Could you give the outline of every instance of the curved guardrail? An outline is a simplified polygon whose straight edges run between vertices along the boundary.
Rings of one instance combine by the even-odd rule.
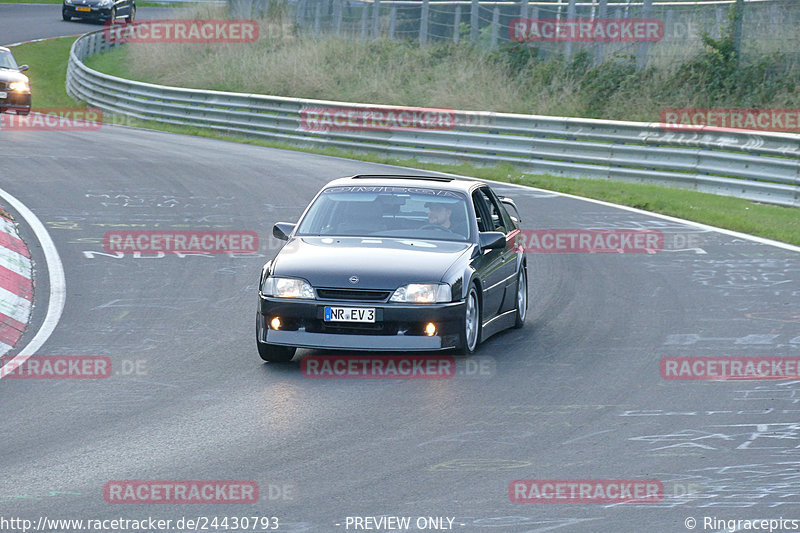
[[[737,197],[774,204],[800,207],[800,135],[764,132],[665,131],[660,124],[466,111],[453,111],[454,125],[448,129],[420,129],[341,131],[311,131],[304,126],[303,113],[310,108],[330,108],[356,110],[398,109],[394,107],[168,87],[128,80],[96,72],[82,63],[86,57],[120,45],[105,41],[103,29],[82,36],[74,42],[70,52],[66,85],[69,96],[105,111],[158,122],[207,128],[223,132],[251,135],[298,145],[323,146],[437,163],[457,164],[467,162],[480,166],[507,163],[526,172],[660,184]]]

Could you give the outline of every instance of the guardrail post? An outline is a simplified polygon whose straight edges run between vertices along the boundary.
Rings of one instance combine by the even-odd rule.
[[[389,39],[394,41],[395,34],[396,12],[396,6],[392,5],[390,12],[389,31]]]
[[[427,43],[428,33],[429,1],[429,0],[422,0],[421,16],[419,38],[421,45],[425,45]]]
[[[460,28],[461,12],[461,8],[460,4],[457,4],[455,9],[453,29],[453,42],[458,44],[460,37]]]
[[[367,13],[368,7],[366,3],[362,3],[361,29],[361,40],[366,42],[367,32]]]
[[[372,7],[372,39],[377,40],[379,36],[379,24],[380,4],[380,0],[374,0]]]
[[[316,4],[314,19],[313,33],[315,38],[319,36],[320,28],[320,24],[322,5],[320,1],[318,0]]]
[[[638,47],[637,58],[636,60],[637,64],[637,69],[641,70],[645,68],[647,63],[650,43],[648,42],[641,42]],[[642,18],[646,19],[652,17],[652,8],[653,0],[644,0],[642,10]]]
[[[599,65],[603,63],[604,59],[605,45],[602,41],[595,43],[594,54],[594,64]],[[597,14],[597,19],[603,19],[607,18],[608,4],[608,0],[599,0],[599,8]]]
[[[334,9],[334,30],[336,35],[341,35],[342,17],[342,0],[334,0],[333,11]]]
[[[567,11],[567,19],[576,19],[576,0],[569,0]],[[565,43],[564,54],[565,58],[568,60],[572,57],[573,49],[573,43],[570,39]],[[559,7],[560,10],[560,4]]]
[[[499,11],[499,7],[495,6],[493,10],[492,24],[491,33],[491,48],[493,49],[497,47],[497,46],[499,19],[500,12]]]
[[[471,0],[470,27],[470,42],[474,42],[477,40],[479,32],[479,0]]]

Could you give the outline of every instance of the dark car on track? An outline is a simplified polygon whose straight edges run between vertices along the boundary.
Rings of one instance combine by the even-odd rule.
[[[125,22],[134,22],[136,11],[135,0],[63,0],[62,7],[62,20],[69,21],[73,18],[86,19],[101,22],[111,22],[115,21],[120,17],[124,17]]]
[[[14,111],[17,115],[29,115],[31,107],[31,94],[29,78],[21,72],[28,70],[28,65],[18,66],[10,50],[4,47],[0,47],[0,112]]]
[[[509,215],[504,205],[514,206],[510,199],[498,198],[488,185],[476,181],[424,176],[359,175],[332,181],[320,191],[305,210],[297,224],[279,222],[273,226],[273,236],[287,241],[275,258],[264,265],[260,279],[256,331],[257,345],[261,358],[267,361],[291,361],[297,348],[392,351],[430,351],[454,349],[463,354],[473,353],[480,342],[505,328],[523,326],[527,308],[527,273],[525,256],[512,246],[519,229],[519,220]]]

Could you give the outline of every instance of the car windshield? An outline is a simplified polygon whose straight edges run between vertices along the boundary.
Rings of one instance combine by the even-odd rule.
[[[0,68],[11,69],[17,69],[18,67],[16,62],[11,52],[4,50],[0,50]]]
[[[431,188],[384,186],[342,186],[328,188],[320,194],[299,224],[297,235],[332,236],[360,236],[467,241],[471,239],[471,227],[466,196],[458,192]]]

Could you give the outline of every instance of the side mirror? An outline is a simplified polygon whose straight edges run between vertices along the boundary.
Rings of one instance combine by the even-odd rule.
[[[29,67],[28,65],[21,65],[18,70],[21,72],[26,71],[30,68]]]
[[[481,251],[489,249],[502,249],[506,248],[506,237],[504,233],[492,231],[490,232],[480,232],[479,236],[480,242],[480,247]]]
[[[296,224],[289,223],[283,222],[277,222],[273,227],[273,236],[278,239],[288,241],[290,234],[294,231]]]
[[[522,222],[522,219],[518,209],[514,201],[510,198],[504,197],[500,197],[499,199],[501,203],[507,210],[514,221],[514,222],[518,224]]]

